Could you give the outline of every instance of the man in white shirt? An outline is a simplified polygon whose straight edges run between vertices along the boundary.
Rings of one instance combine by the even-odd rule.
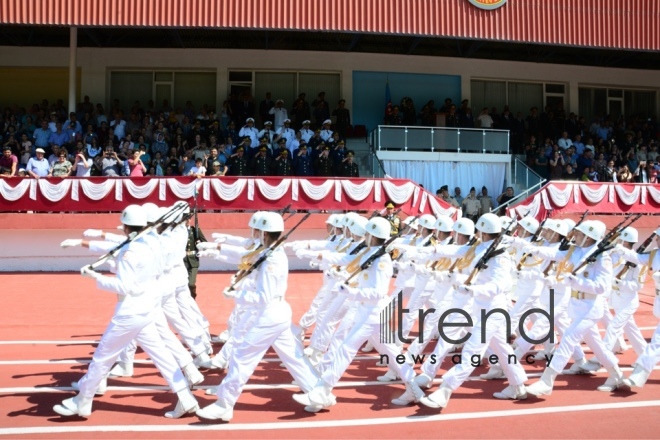
[[[568,132],[567,131],[563,131],[561,138],[557,141],[558,146],[564,150],[568,148],[574,144],[568,136]]]
[[[477,118],[478,123],[480,128],[492,128],[493,124],[493,120],[489,114],[488,109],[489,108],[485,107],[484,108],[480,114]]]
[[[276,132],[284,125],[284,121],[288,118],[288,113],[284,105],[284,101],[280,99],[276,101],[274,108],[273,106],[269,111],[269,114],[274,115],[274,125]]]

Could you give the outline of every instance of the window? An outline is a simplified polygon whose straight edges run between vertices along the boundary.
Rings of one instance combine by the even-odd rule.
[[[506,104],[513,115],[520,111],[525,117],[529,112],[530,108],[536,106],[542,111],[545,105],[555,106],[557,102],[565,101],[565,84],[519,82],[509,81],[471,80],[471,100],[473,104],[473,113],[477,114],[485,107],[491,108],[495,107],[500,113]]]
[[[588,123],[592,122],[595,118],[609,115],[616,118],[622,115],[627,118],[632,116],[649,117],[655,114],[655,109],[657,96],[656,91],[648,90],[634,90],[614,88],[579,87],[579,107],[580,115],[585,117]]]

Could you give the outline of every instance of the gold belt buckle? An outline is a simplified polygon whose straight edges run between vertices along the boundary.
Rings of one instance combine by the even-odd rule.
[[[584,299],[584,293],[574,290],[571,293],[571,297],[576,299],[580,300]]]

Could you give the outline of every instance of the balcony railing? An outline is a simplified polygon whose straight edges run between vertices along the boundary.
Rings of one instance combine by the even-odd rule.
[[[509,130],[432,127],[404,126],[379,126],[372,131],[369,141],[375,150],[441,152],[472,153],[490,153],[509,154]]]

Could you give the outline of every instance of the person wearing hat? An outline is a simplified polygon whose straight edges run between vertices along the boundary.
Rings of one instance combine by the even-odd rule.
[[[400,227],[401,221],[399,216],[395,212],[395,208],[396,208],[394,204],[391,200],[387,200],[384,205],[385,211],[383,217],[390,223],[391,227],[391,236],[397,235]]]
[[[291,122],[288,118],[283,121],[283,126],[276,130],[276,135],[274,141],[279,144],[283,138],[286,142],[286,147],[292,152],[291,146],[296,137],[295,131],[289,126]]]
[[[273,164],[272,159],[269,154],[269,150],[264,141],[260,146],[259,150],[252,159],[250,166],[252,171],[252,175],[259,176],[268,176],[272,175],[272,168]]]
[[[269,114],[274,116],[274,126],[275,130],[279,132],[279,131],[284,125],[284,121],[288,119],[288,114],[287,110],[284,106],[284,102],[282,99],[278,99],[273,107],[269,110]]]
[[[250,175],[250,173],[247,159],[244,154],[245,149],[242,145],[236,148],[235,153],[231,155],[227,162],[227,165],[229,169],[229,175],[234,176],[245,176]]]
[[[310,129],[311,120],[307,119],[302,122],[302,127],[299,132],[301,135],[302,140],[303,140],[307,143],[309,143],[310,139],[314,136],[314,131]]]
[[[460,208],[460,207],[454,198],[449,195],[448,186],[449,185],[443,185],[436,193],[437,197],[453,207]]]
[[[354,162],[354,151],[347,151],[346,156],[341,163],[339,169],[339,176],[343,177],[352,178],[359,178],[359,173],[358,164]]]
[[[318,146],[321,148],[321,152],[317,159],[316,159],[314,163],[315,169],[315,175],[320,176],[329,177],[334,175],[333,166],[333,162],[329,155],[330,151],[329,146],[323,144]]]
[[[320,136],[321,131],[319,130],[315,130],[312,136],[308,142],[307,141],[308,147],[312,150],[316,150],[319,155],[323,148],[319,148],[321,144],[326,144]]]
[[[239,137],[243,138],[248,137],[250,138],[250,147],[255,148],[259,145],[259,136],[258,138],[259,131],[254,126],[254,119],[250,117],[246,119],[246,125],[242,127],[239,133]]]
[[[273,115],[268,112],[273,108],[274,104],[272,97],[272,92],[266,92],[264,100],[260,104],[259,109],[259,113],[261,120],[264,125],[268,121],[272,123],[274,119]]]
[[[329,119],[325,119],[323,122],[321,131],[320,136],[325,142],[328,142],[330,138],[332,138],[333,134],[333,130],[331,128],[332,121]]]
[[[338,103],[337,108],[333,110],[332,114],[335,118],[335,127],[341,138],[346,138],[348,130],[350,126],[350,114],[349,110],[345,106],[345,100],[341,99]]]
[[[278,176],[289,176],[293,175],[293,164],[288,149],[284,148],[279,150],[279,155],[274,159],[273,164],[273,175]]]
[[[295,176],[314,176],[312,165],[312,157],[306,144],[303,142],[298,149],[294,151],[293,160],[293,168]]]
[[[36,148],[36,157],[31,158],[28,162],[26,169],[29,175],[34,178],[37,179],[48,176],[50,170],[50,166],[49,162],[45,158],[45,150],[41,148]]]
[[[275,136],[275,132],[273,129],[273,123],[270,121],[266,121],[264,124],[264,129],[258,132],[258,137],[260,141],[266,138],[268,148],[272,150],[273,141]]]
[[[481,203],[481,211],[482,215],[491,212],[495,208],[495,204],[492,198],[488,193],[487,187],[483,186],[481,193],[478,197]]]
[[[218,161],[214,161],[212,164],[212,170],[210,174],[208,175],[213,176],[225,176],[228,170],[227,166],[222,164]]]
[[[12,152],[12,148],[6,145],[3,149],[3,154],[0,158],[0,174],[7,177],[13,177],[17,174],[18,158]]]
[[[477,199],[476,195],[476,191],[475,187],[471,187],[469,193],[467,197],[463,199],[462,205],[462,209],[464,216],[475,222],[477,221],[481,213],[481,202]]]
[[[331,152],[330,155],[333,161],[335,168],[335,175],[341,175],[341,169],[348,150],[345,147],[345,142],[342,140],[338,140],[334,146],[330,145]]]

